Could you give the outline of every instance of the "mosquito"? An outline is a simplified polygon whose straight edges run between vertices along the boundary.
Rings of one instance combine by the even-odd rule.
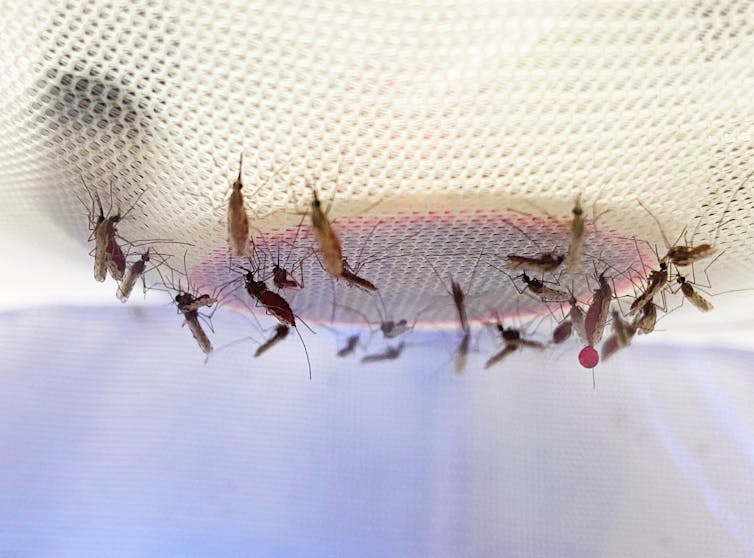
[[[571,223],[571,240],[566,257],[566,268],[569,274],[573,275],[577,272],[582,260],[585,246],[586,229],[583,214],[583,209],[580,203],[580,193],[576,200],[572,212],[573,217]]]
[[[555,271],[564,261],[565,255],[554,251],[548,252],[543,251],[537,242],[536,242],[522,229],[512,222],[502,217],[501,220],[511,227],[515,229],[537,247],[540,251],[536,256],[527,256],[516,254],[509,254],[507,257],[507,267],[514,270],[545,273]]]
[[[246,272],[244,276],[244,284],[248,295],[266,310],[267,314],[276,318],[281,325],[294,327],[304,349],[306,355],[310,381],[311,379],[311,365],[307,349],[300,332],[296,325],[295,316],[289,304],[282,296],[275,292],[268,289],[264,281],[259,280],[255,280],[253,270],[241,267]]]
[[[341,358],[349,356],[354,352],[359,342],[360,335],[355,334],[350,336],[346,340],[346,344],[342,348],[337,351],[336,355]]]
[[[524,282],[527,289],[539,297],[542,302],[564,302],[570,299],[570,296],[566,293],[557,289],[554,289],[546,286],[543,281],[535,278],[531,278],[524,272],[520,276]]]
[[[150,262],[150,251],[148,248],[128,269],[123,279],[119,284],[116,293],[117,298],[124,303],[127,301],[137,281],[140,279],[144,282],[144,273],[148,262]],[[146,293],[146,284],[143,285]]]
[[[342,258],[342,268],[340,277],[350,286],[356,286],[368,292],[376,292],[378,289],[373,283],[366,279],[359,276],[353,271],[345,258]]]
[[[273,279],[273,283],[279,290],[290,289],[299,289],[303,288],[303,259],[298,263],[301,274],[301,282],[297,281],[293,276],[293,270],[295,270],[295,263],[290,273],[287,269],[287,263],[295,247],[295,244],[303,222],[303,217],[297,228],[293,240],[290,244],[291,247],[285,261],[281,267],[280,262],[280,243],[277,247],[277,259],[272,269]],[[288,241],[280,241],[286,243]]]
[[[381,353],[377,353],[363,356],[361,360],[362,363],[366,363],[377,362],[387,360],[394,360],[399,358],[405,346],[405,342],[402,341],[397,347],[387,347],[386,350]]]
[[[568,340],[572,334],[573,328],[573,323],[569,319],[565,319],[554,328],[552,335],[552,342],[555,344],[561,344]]]
[[[647,280],[647,285],[644,290],[631,304],[629,310],[629,315],[634,315],[647,304],[652,302],[655,295],[659,293],[666,285],[669,279],[669,272],[667,263],[661,260],[658,270],[652,270]]]
[[[180,312],[183,314],[185,322],[188,326],[194,338],[202,351],[206,354],[212,353],[213,348],[211,343],[199,320],[198,308],[202,306],[208,306],[208,304],[199,304],[198,298],[188,292],[180,292],[174,299]],[[202,295],[206,297],[209,295]]]
[[[257,348],[254,354],[254,357],[258,357],[268,350],[276,344],[286,338],[290,331],[290,326],[282,324],[277,324],[275,332],[270,338]]]
[[[90,229],[92,233],[89,240],[93,238],[95,242],[94,257],[94,279],[103,283],[108,272],[118,281],[122,280],[126,269],[126,259],[123,251],[117,241],[117,226],[136,206],[144,191],[139,194],[131,208],[122,215],[119,212],[110,216],[111,207],[106,217],[99,195],[96,191],[92,194],[81,176],[83,185],[92,202],[91,208],[79,198],[79,200],[89,212]],[[111,204],[112,202],[112,184],[111,186]]]
[[[643,209],[647,212],[657,225],[667,249],[667,253],[661,260],[661,262],[670,262],[679,267],[684,267],[692,264],[713,254],[716,250],[717,241],[727,212],[738,193],[745,187],[747,181],[754,173],[751,173],[745,177],[740,185],[735,189],[722,212],[716,227],[714,237],[711,243],[704,243],[696,245],[682,245],[677,244],[686,232],[682,231],[675,243],[671,245],[664,231],[659,219],[638,199],[637,200]],[[701,222],[700,219],[692,235],[692,240]]]
[[[321,254],[326,271],[332,276],[336,278],[342,276],[344,268],[341,243],[327,216],[327,212],[323,210],[317,193],[316,188],[312,187],[313,198],[310,211],[312,228],[315,237],[319,245]]]
[[[229,198],[227,212],[228,239],[231,251],[231,256],[237,257],[245,255],[248,246],[249,236],[249,221],[244,202],[242,177],[243,151],[239,158],[239,170],[238,177],[232,185],[232,191]]]
[[[579,339],[584,343],[588,342],[584,324],[585,318],[585,314],[573,293],[573,287],[570,292],[570,296],[568,303],[570,307],[568,313],[553,331],[552,340],[553,344],[560,344],[568,340],[574,331],[575,331]]]
[[[525,347],[540,349],[544,349],[545,345],[539,342],[526,339],[521,336],[520,330],[513,328],[504,328],[502,324],[498,321],[495,326],[502,338],[504,343],[504,348],[500,351],[488,359],[485,365],[485,370],[500,362],[512,353],[520,348]]]
[[[577,273],[584,255],[587,237],[586,222],[584,218],[584,212],[580,202],[582,194],[578,194],[572,209],[571,232],[571,240],[567,254],[565,259],[567,272],[572,276]],[[595,225],[599,217],[611,210],[608,209],[595,216],[596,199],[592,207],[592,223]],[[599,199],[599,192],[597,196]]]
[[[636,332],[636,328],[631,324],[625,321],[617,310],[612,310],[612,322],[613,332],[604,342],[601,349],[602,359],[606,361],[609,358],[617,351],[630,345],[632,339]]]
[[[686,299],[702,312],[706,312],[710,311],[714,308],[712,304],[695,290],[691,283],[687,281],[685,277],[679,274],[677,278],[677,282],[680,286],[680,289]]]
[[[469,348],[471,335],[465,300],[465,294],[460,284],[451,278],[451,288],[448,292],[451,296],[458,315],[459,321],[463,335],[459,344],[456,350],[454,362],[454,369],[457,374],[461,373],[465,370]],[[481,251],[474,266],[469,283],[469,288],[471,288],[479,262],[483,253]],[[429,263],[438,279],[443,282],[441,277],[429,259],[425,258],[428,263]]]
[[[608,315],[613,295],[612,290],[603,273],[598,277],[599,287],[593,293],[592,301],[588,308],[584,318],[584,325],[587,345],[594,346],[601,340]]]
[[[364,278],[359,275],[360,271],[367,263],[385,258],[385,256],[379,257],[376,253],[364,259],[362,257],[364,250],[375,231],[382,222],[381,220],[376,222],[364,240],[357,255],[357,265],[352,267],[344,256],[342,261],[343,267],[341,278],[344,279],[349,287],[355,286],[370,293],[377,292],[378,288],[370,281]],[[382,253],[386,253],[388,249],[405,241],[405,239],[401,239],[393,243],[389,244],[382,249]]]
[[[657,305],[652,302],[649,302],[643,306],[641,314],[637,315],[634,319],[632,326],[639,334],[648,334],[654,331],[657,319]]]
[[[420,315],[429,308],[429,306],[422,308],[416,315],[413,324],[409,325],[407,320],[403,318],[396,320],[388,318],[388,312],[384,300],[379,292],[378,295],[382,309],[380,319],[381,319],[380,330],[386,339],[393,339],[413,330],[417,323]],[[464,309],[464,317],[465,315],[465,307]]]

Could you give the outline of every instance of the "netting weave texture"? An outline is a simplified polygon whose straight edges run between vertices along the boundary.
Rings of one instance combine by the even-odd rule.
[[[271,179],[249,202],[253,226],[266,234],[273,258],[276,238],[291,239],[316,183],[331,210],[350,260],[364,259],[363,275],[379,286],[388,307],[413,314],[428,306],[435,319],[452,319],[453,307],[430,262],[446,280],[450,272],[467,286],[481,252],[470,295],[476,313],[512,308],[517,297],[512,283],[487,263],[500,264],[494,255],[535,250],[531,241],[499,218],[512,219],[544,248],[567,248],[568,215],[578,194],[588,212],[608,210],[587,246],[617,270],[637,260],[635,237],[663,246],[658,229],[636,198],[653,208],[672,240],[687,226],[698,241],[714,241],[724,253],[709,271],[716,290],[738,287],[754,268],[751,187],[739,192],[723,220],[720,212],[752,169],[754,106],[754,4],[748,0],[647,2],[628,1],[390,2],[92,2],[4,2],[0,34],[0,182],[5,218],[21,227],[48,219],[86,244],[86,215],[75,195],[85,196],[81,178],[117,206],[128,207],[143,193],[120,232],[129,239],[173,239],[194,244],[187,254],[188,267],[210,283],[227,280],[220,267],[227,262],[225,205],[241,152],[245,152],[244,177],[249,192]],[[303,265],[307,284],[295,309],[307,316],[330,316],[334,294],[341,305],[368,309],[364,293],[332,284],[312,257]],[[281,255],[294,261],[312,245],[305,226],[295,253]]]

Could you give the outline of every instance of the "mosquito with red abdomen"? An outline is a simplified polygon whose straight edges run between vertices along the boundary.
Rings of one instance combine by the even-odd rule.
[[[296,318],[288,302],[279,294],[269,289],[264,281],[259,279],[255,279],[255,272],[250,268],[239,267],[246,273],[243,276],[245,289],[250,298],[259,306],[263,307],[268,315],[270,315],[277,319],[280,324],[294,328],[302,344],[306,356],[310,381],[312,376],[311,365],[306,345],[296,323]]]
[[[633,337],[636,333],[636,329],[634,325],[625,321],[617,310],[612,310],[612,324],[613,332],[604,342],[601,349],[602,360],[605,361],[619,350],[629,346]]]
[[[580,304],[573,293],[573,286],[570,292],[570,296],[568,301],[569,307],[568,313],[563,315],[563,318],[553,331],[552,340],[553,344],[559,344],[563,343],[570,338],[571,334],[575,332],[580,341],[586,344],[588,343],[585,325],[585,313]]]
[[[119,223],[124,220],[137,205],[145,191],[140,192],[130,207],[123,215],[119,211],[112,215],[112,182],[110,186],[110,202],[111,206],[105,214],[98,191],[92,192],[87,186],[82,175],[81,179],[84,188],[91,201],[91,207],[78,197],[80,203],[86,208],[88,213],[89,227],[91,233],[89,240],[95,240],[94,257],[94,278],[99,282],[103,282],[108,272],[117,281],[122,280],[126,270],[126,259],[122,249],[118,242],[119,235],[117,229]]]

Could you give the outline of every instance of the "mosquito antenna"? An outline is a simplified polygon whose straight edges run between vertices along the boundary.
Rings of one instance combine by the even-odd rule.
[[[671,246],[659,220],[641,201],[641,200],[637,198],[637,201],[641,207],[645,210],[656,223],[664,241],[667,249],[670,250]]]
[[[544,252],[540,244],[531,237],[521,228],[512,222],[501,216],[499,219],[517,231],[532,243],[540,252]],[[509,211],[513,211],[519,213],[521,213],[517,211],[509,209]]]
[[[727,203],[720,217],[712,244],[715,245],[719,236],[719,233],[723,224],[723,220],[731,205],[740,190],[742,190],[746,184],[747,181],[754,175],[754,171],[745,176],[739,185],[733,193]],[[699,224],[698,222],[697,227],[698,229]]]
[[[138,195],[134,201],[129,209],[122,215],[120,217],[121,220],[125,219],[131,211],[133,211],[138,203],[144,195],[146,192],[146,190],[142,190]],[[111,189],[112,187],[112,182],[111,184]]]
[[[310,382],[312,379],[312,372],[310,359],[309,355],[308,350],[301,334],[298,328],[294,327],[295,330],[300,339],[302,346],[304,350],[307,362],[309,376]]]

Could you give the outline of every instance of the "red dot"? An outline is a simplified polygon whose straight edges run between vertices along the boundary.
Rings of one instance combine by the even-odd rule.
[[[578,356],[579,363],[585,368],[591,369],[595,367],[599,362],[599,355],[597,351],[591,346],[585,346],[580,352]]]

